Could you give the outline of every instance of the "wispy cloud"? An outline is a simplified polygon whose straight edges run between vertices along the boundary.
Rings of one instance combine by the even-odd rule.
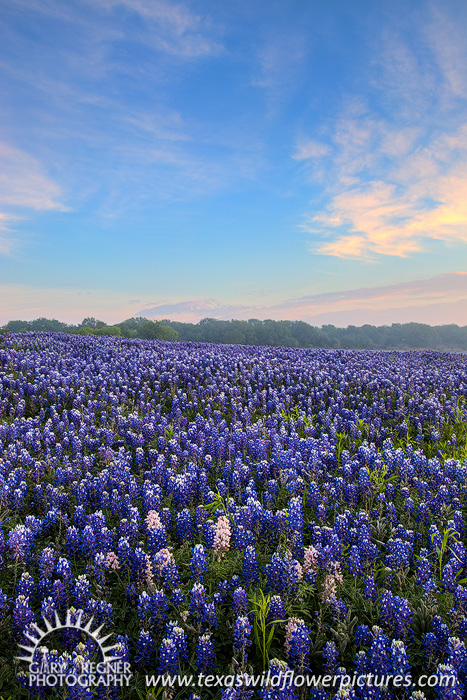
[[[467,310],[467,272],[441,274],[433,278],[416,280],[375,287],[369,287],[310,295],[286,300],[277,304],[230,304],[213,299],[189,300],[174,302],[162,302],[158,304],[147,304],[137,315],[157,319],[168,318],[172,320],[196,322],[205,317],[224,319],[272,318],[276,320],[287,319],[304,320],[318,325],[331,322],[338,318],[341,325],[353,323],[363,324],[380,318],[379,324],[390,318],[392,323],[402,319],[415,321],[429,318],[430,310],[435,306],[440,314],[433,314],[430,323],[464,323]],[[410,309],[411,316],[406,314],[404,309]]]
[[[10,255],[16,245],[16,241],[12,232],[10,228],[12,217],[8,217],[5,213],[0,212],[0,255]]]
[[[93,316],[99,318],[109,323],[114,323],[135,315],[135,305],[139,300],[129,299],[125,294],[105,289],[89,289],[71,284],[67,286],[51,288],[14,284],[0,284],[0,325],[15,319],[31,320],[41,317],[55,318],[70,323],[79,323],[84,317]]]
[[[27,126],[27,137],[39,160],[53,159],[54,167],[76,211],[92,202],[100,223],[134,213],[141,203],[189,200],[218,193],[234,182],[255,177],[261,162],[260,149],[249,125],[245,127],[242,115],[227,122],[217,121],[204,111],[203,101],[194,109],[182,99],[174,98],[186,78],[180,65],[185,62],[191,71],[193,62],[218,58],[223,51],[222,42],[223,29],[203,11],[194,11],[188,3],[159,0],[100,0],[63,5],[59,0],[18,0],[17,4],[27,16],[53,23],[50,43],[36,42],[29,32],[18,31],[13,22],[9,30],[9,45],[15,47],[17,58],[0,64],[8,78],[10,102],[15,103],[19,85],[31,104]],[[8,124],[10,134],[17,135],[17,125]],[[21,134],[15,141],[23,146],[26,131]],[[7,0],[11,7],[15,0]]]
[[[410,153],[393,159],[384,179],[364,178],[361,172],[367,167],[383,177],[375,161],[385,159],[387,152],[382,141],[380,124],[376,124],[373,131],[365,133],[365,141],[371,143],[379,138],[378,148],[368,157],[362,154],[360,168],[356,167],[357,153],[354,160],[341,160],[343,180],[347,179],[348,186],[334,194],[323,211],[310,218],[304,227],[311,233],[325,237],[334,231],[331,241],[311,246],[318,252],[337,256],[372,259],[379,255],[391,255],[403,257],[424,250],[429,239],[467,243],[467,131],[464,126],[451,134],[432,139],[427,145],[415,147]],[[394,134],[396,149],[400,147],[401,135]]]
[[[327,144],[321,143],[312,139],[307,139],[299,142],[296,147],[296,151],[293,156],[297,160],[305,161],[311,159],[321,158],[329,154],[330,148]]]
[[[223,318],[244,318],[246,313],[252,310],[262,308],[245,305],[233,304],[226,304],[214,299],[204,299],[202,300],[193,300],[177,302],[170,302],[153,305],[148,305],[139,311],[137,315],[149,318],[164,318],[189,320],[194,319],[199,320],[206,317]]]
[[[99,20],[96,16],[89,15],[89,8],[93,9],[95,14],[99,12],[108,13],[118,9],[122,9],[143,20],[144,24],[139,31],[131,31],[132,40],[148,44],[164,53],[181,58],[190,59],[217,54],[224,49],[218,36],[219,30],[208,15],[194,13],[185,3],[168,2],[164,0],[92,0],[76,5],[72,3],[62,3],[58,0],[6,0],[6,2],[22,8],[26,11],[32,11],[47,15],[54,20],[72,23],[81,29],[86,28],[89,37],[98,41],[99,33],[104,41],[124,37],[125,33],[122,29],[116,30],[116,26]],[[98,24],[98,30],[95,34],[91,29]]]
[[[323,307],[339,305],[348,309],[355,308],[359,305],[372,303],[390,308],[397,307],[401,299],[410,298],[411,302],[429,303],[443,301],[450,299],[463,299],[467,301],[467,271],[452,273],[445,273],[432,278],[407,281],[394,284],[315,294],[293,299],[278,305],[277,309],[303,308],[312,313],[317,310],[323,312]]]
[[[96,6],[110,10],[120,6],[141,17],[146,23],[146,30],[139,35],[140,39],[148,43],[164,53],[186,59],[192,59],[217,54],[223,50],[222,44],[216,36],[216,29],[208,16],[204,16],[194,13],[185,4],[169,2],[162,0],[98,0]]]
[[[11,252],[16,245],[17,239],[11,228],[15,221],[28,215],[32,210],[39,211],[66,211],[67,207],[62,202],[62,192],[60,187],[50,178],[45,174],[39,162],[34,158],[23,151],[14,148],[0,141],[0,253],[7,254]]]
[[[396,35],[385,32],[380,50],[374,55],[372,90],[366,95],[347,96],[340,115],[325,130],[321,140],[302,138],[292,156],[301,163],[303,172],[308,179],[325,185],[325,197],[306,218],[304,228],[313,236],[310,251],[338,257],[371,260],[383,255],[406,257],[427,249],[430,241],[438,240],[460,244],[467,244],[467,125],[465,121],[465,107],[467,103],[467,48],[464,35],[450,18],[439,9],[429,22],[425,22],[415,40],[419,44],[417,54]]]
[[[455,323],[465,325],[467,310],[467,271],[448,273],[425,279],[411,280],[395,284],[344,290],[303,296],[268,305],[264,295],[259,295],[256,302],[232,303],[211,298],[183,300],[162,299],[156,303],[149,297],[130,298],[124,293],[106,289],[89,289],[72,284],[58,288],[42,288],[25,285],[0,285],[0,324],[18,318],[29,320],[42,316],[77,323],[87,316],[95,316],[109,323],[114,323],[136,315],[160,320],[166,318],[177,321],[196,322],[206,317],[228,320],[249,318],[303,320],[316,325],[331,323],[338,325],[415,321],[433,324]]]
[[[462,21],[466,16],[451,17],[439,7],[432,5],[431,9],[432,19],[425,29],[428,44],[433,52],[434,59],[438,66],[444,90],[457,98],[465,99],[467,92],[467,72],[465,68],[467,57],[467,47],[465,39],[465,23]]]
[[[282,102],[300,87],[300,76],[307,53],[307,45],[305,36],[296,30],[292,32],[276,32],[264,39],[257,55],[257,69],[252,81],[253,86],[261,88],[265,91],[269,108],[270,115],[275,113]]]

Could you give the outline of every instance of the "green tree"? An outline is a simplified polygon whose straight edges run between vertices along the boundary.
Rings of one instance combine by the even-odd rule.
[[[93,317],[87,317],[81,322],[80,327],[87,327],[97,329],[101,328],[107,325],[104,322]]]
[[[112,326],[104,326],[96,329],[94,334],[100,336],[113,336],[122,337],[121,327],[117,325]]]
[[[139,337],[143,339],[161,339],[164,332],[163,327],[160,323],[151,321],[147,319],[141,324],[137,331]]]

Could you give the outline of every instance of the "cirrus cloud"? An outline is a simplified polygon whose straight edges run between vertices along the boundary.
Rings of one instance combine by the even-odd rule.
[[[13,222],[22,219],[30,210],[41,211],[53,210],[66,212],[67,208],[60,200],[62,196],[61,188],[45,174],[39,162],[27,153],[0,141],[0,254],[10,254],[17,243],[17,237],[12,233],[11,226]]]
[[[313,294],[285,300],[275,304],[232,304],[213,299],[196,299],[180,301],[162,301],[156,304],[147,304],[137,315],[160,320],[164,318],[187,322],[196,322],[205,317],[210,317],[222,320],[255,318],[280,320],[287,319],[303,320],[316,325],[333,322],[345,326],[351,323],[362,324],[372,321],[378,323],[411,321],[428,322],[432,324],[454,323],[463,324],[467,310],[467,271],[441,274],[427,279],[411,280],[393,284]]]
[[[299,161],[308,182],[324,184],[324,197],[306,217],[303,227],[314,237],[309,250],[325,255],[371,261],[380,256],[407,257],[428,249],[433,240],[460,245],[467,244],[467,47],[462,32],[454,31],[452,19],[438,7],[428,22],[422,23],[417,37],[418,51],[414,50],[396,34],[383,33],[380,46],[374,48],[374,59],[371,67],[372,75],[367,94],[347,95],[339,115],[324,128],[319,142],[301,137],[292,158]]]

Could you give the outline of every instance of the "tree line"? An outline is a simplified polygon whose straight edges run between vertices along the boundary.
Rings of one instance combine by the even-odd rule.
[[[252,319],[223,321],[212,318],[206,318],[195,324],[168,320],[154,321],[141,317],[131,318],[114,325],[109,325],[93,317],[87,317],[78,325],[69,324],[53,319],[40,318],[33,321],[10,321],[2,328],[3,332],[22,332],[35,331],[58,332],[93,335],[110,335],[127,338],[156,339],[233,344],[283,346],[302,348],[396,349],[467,350],[467,327],[453,324],[437,326],[417,323],[394,324],[383,326],[362,325],[340,328],[333,325],[313,326],[303,321],[281,321]]]

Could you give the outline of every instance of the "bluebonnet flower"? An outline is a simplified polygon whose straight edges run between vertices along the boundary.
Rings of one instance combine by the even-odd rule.
[[[170,533],[172,530],[172,514],[170,509],[168,508],[163,508],[160,512],[160,519],[162,524],[166,529],[167,533]]]
[[[206,604],[206,589],[203,585],[199,583],[195,583],[192,588],[190,595],[190,612],[195,619],[200,619],[202,616],[205,604]]]
[[[286,638],[288,657],[289,662],[292,668],[302,672],[309,671],[309,657],[311,646],[310,630],[305,624],[303,620],[294,620],[292,624],[288,623],[287,628],[287,634]]]
[[[232,605],[234,616],[238,617],[244,615],[248,612],[248,607],[249,603],[247,594],[244,588],[239,587],[234,590],[232,597]]]
[[[244,582],[247,587],[252,583],[258,581],[259,577],[259,573],[256,555],[256,549],[252,546],[247,546],[244,552],[242,568],[242,573]]]
[[[401,570],[409,567],[411,563],[412,547],[410,543],[398,538],[389,540],[386,544],[386,553],[385,560],[386,566],[394,570]]]
[[[247,647],[251,645],[251,639],[249,639],[253,627],[246,616],[241,616],[235,619],[233,630],[233,644],[235,652],[240,652],[244,657]]]
[[[453,592],[455,587],[456,578],[458,567],[453,562],[449,562],[442,568],[442,574],[441,581],[443,589],[447,592]]]
[[[205,673],[213,669],[215,664],[215,657],[214,644],[211,638],[211,634],[207,633],[199,636],[196,648],[196,655],[195,664],[197,671]]]
[[[417,575],[417,584],[422,586],[427,595],[437,589],[437,586],[434,580],[434,574],[431,562],[428,557],[429,553],[424,547],[416,560],[415,568]]]
[[[176,647],[178,656],[180,662],[188,662],[188,655],[187,636],[181,627],[176,625],[171,628],[170,636],[175,642]]]
[[[361,575],[363,571],[363,568],[359,548],[355,545],[353,545],[350,550],[349,554],[346,561],[347,567],[349,571],[352,575],[354,577]]]
[[[302,559],[304,551],[303,538],[303,518],[302,499],[298,497],[294,497],[289,501],[288,508],[288,523],[291,533],[292,547],[292,551],[297,558]]]
[[[72,590],[73,604],[79,608],[81,607],[85,607],[91,598],[91,585],[85,575],[80,575],[74,581]]]
[[[80,534],[79,543],[79,549],[82,553],[85,558],[89,558],[93,557],[96,551],[96,536],[91,526],[87,524]]]
[[[414,615],[407,600],[399,596],[393,596],[390,592],[386,591],[381,595],[380,612],[380,617],[389,631],[399,638],[403,638],[407,635],[413,620]]]
[[[207,602],[203,605],[201,615],[201,621],[204,628],[218,627],[218,620],[214,602],[212,600],[211,602]]]
[[[432,622],[431,627],[436,638],[437,647],[439,651],[444,651],[447,646],[448,640],[451,635],[452,637],[450,630],[446,624],[442,622],[441,617],[438,615],[433,618]]]
[[[42,583],[49,581],[52,576],[54,568],[55,563],[56,553],[54,549],[49,547],[43,549],[38,557],[38,566],[41,577]]]
[[[146,584],[152,582],[152,568],[150,559],[148,555],[142,548],[138,547],[130,555],[130,559],[132,578],[137,586]]]
[[[330,674],[334,674],[337,668],[339,655],[335,642],[326,642],[323,652],[323,657],[325,661],[325,669],[326,673]]]
[[[129,543],[128,539],[122,537],[118,540],[117,549],[117,553],[118,559],[120,563],[120,567],[123,569],[130,567],[133,552]]]
[[[57,610],[55,601],[53,597],[50,596],[42,600],[41,607],[41,616],[49,620],[50,621],[54,620]]]
[[[0,620],[5,615],[8,609],[8,597],[4,594],[2,590],[0,588]]]
[[[373,636],[368,626],[366,625],[357,625],[355,633],[355,643],[359,646],[369,646],[373,640]]]
[[[156,565],[159,565],[160,575],[161,575],[164,587],[169,591],[179,587],[180,583],[180,577],[178,568],[174,560],[172,555],[162,564],[161,552],[166,552],[169,550],[161,550],[154,558]]]
[[[279,595],[271,596],[270,603],[270,607],[267,619],[268,622],[273,622],[277,620],[283,620],[286,616],[285,611],[285,607],[284,603]]]
[[[11,551],[13,559],[16,561],[22,561],[26,562],[29,558],[30,553],[34,543],[34,534],[29,528],[24,525],[16,525],[9,533],[7,543]]]
[[[159,659],[158,672],[162,675],[176,675],[178,671],[179,655],[176,643],[172,637],[168,637],[163,639],[159,649]]]
[[[442,545],[442,538],[437,527],[433,522],[428,529],[428,537],[427,541],[429,550],[435,552],[437,549],[441,551]]]
[[[435,696],[436,700],[462,700],[464,697],[464,684],[461,683],[454,668],[448,664],[438,664],[435,675],[438,676],[439,682],[435,687]]]
[[[155,642],[149,633],[143,629],[140,634],[136,642],[136,646],[135,663],[138,668],[149,666],[153,661],[155,653]]]
[[[104,600],[98,600],[92,599],[85,605],[85,614],[82,620],[92,617],[94,618],[96,622],[103,624],[112,624],[114,616],[112,604]]]
[[[128,636],[124,635],[116,635],[115,640],[115,647],[112,653],[117,657],[124,663],[129,663],[130,659],[130,654],[129,650],[130,640]]]
[[[293,594],[296,592],[301,571],[295,566],[298,562],[288,557],[282,557],[276,552],[270,557],[270,563],[264,567],[264,571],[267,577],[266,591],[271,591],[275,590],[279,593]]]
[[[426,524],[429,522],[430,516],[429,509],[426,503],[422,501],[418,506],[417,511],[416,517],[417,521],[421,523]]]
[[[86,523],[86,518],[85,509],[83,505],[77,505],[74,510],[72,520],[74,525],[78,530],[83,529]]]
[[[149,615],[150,597],[146,591],[143,591],[138,598],[138,605],[137,610],[140,620],[144,625],[144,621],[148,621]]]
[[[16,586],[16,594],[17,596],[21,595],[31,600],[32,602],[36,587],[34,579],[28,572],[23,572]]]
[[[194,515],[195,525],[197,529],[198,530],[202,530],[202,527],[206,520],[207,520],[208,516],[206,509],[199,505],[195,507],[195,517]]]
[[[166,595],[163,590],[156,589],[152,593],[149,600],[149,609],[151,617],[151,624],[155,627],[160,629],[166,621],[168,606],[168,600]]]
[[[205,573],[207,573],[208,569],[207,559],[204,547],[200,544],[196,544],[192,551],[193,552],[190,564],[190,567],[193,578],[197,581],[202,582],[204,578]]]
[[[224,602],[228,597],[231,591],[231,582],[225,579],[218,582],[217,586],[219,597],[220,602]]]
[[[398,517],[396,507],[394,503],[392,502],[388,502],[385,507],[386,513],[386,518],[390,521],[393,526],[397,525],[398,521]]]
[[[123,518],[120,522],[118,526],[118,537],[127,539],[130,544],[134,546],[138,539],[139,535],[139,526],[137,521],[133,519]]]
[[[462,616],[458,624],[458,634],[461,640],[466,641],[467,637],[467,617],[463,616]]]
[[[156,553],[163,548],[167,547],[168,541],[167,533],[166,528],[162,525],[161,525],[152,529],[148,530],[147,539],[148,550],[152,555]]]
[[[253,697],[254,691],[250,690],[246,690],[245,691],[243,687],[239,688],[221,688],[221,700],[249,700]]]
[[[294,687],[290,674],[291,670],[285,661],[280,661],[277,659],[272,659],[269,664],[269,684],[265,686],[261,686],[258,690],[260,700],[298,700],[298,694]]]
[[[180,588],[174,588],[171,592],[171,600],[173,605],[178,608],[184,603],[185,599],[185,597],[183,593]]]
[[[448,640],[448,648],[447,646],[448,656],[447,663],[454,668],[459,678],[463,679],[465,677],[467,669],[467,653],[465,643],[459,639],[451,636]]]
[[[193,520],[190,511],[186,508],[181,511],[182,512],[177,513],[175,523],[175,530],[177,538],[179,542],[183,542],[185,540],[191,541],[193,536]]]
[[[81,538],[79,530],[74,526],[69,526],[66,531],[66,538],[65,545],[66,551],[70,556],[76,555],[80,551],[81,545]]]
[[[55,566],[55,570],[56,574],[60,575],[65,580],[71,579],[71,565],[68,559],[64,557],[60,557],[57,562]]]
[[[216,533],[216,525],[212,520],[208,519],[203,523],[202,528],[203,537],[205,542],[208,549],[212,549],[214,545],[214,541]]]
[[[333,596],[326,601],[331,609],[331,613],[334,621],[342,620],[346,617],[348,610],[347,605],[344,600],[336,597],[337,596]]]
[[[36,617],[30,606],[29,599],[22,595],[20,595],[15,599],[11,621],[12,630],[16,635],[22,632],[26,626],[35,621]]]
[[[232,539],[232,543],[234,547],[238,549],[243,551],[250,546],[254,547],[255,543],[255,536],[253,532],[249,529],[243,527],[243,525],[238,525],[233,528]]]
[[[429,658],[435,658],[438,653],[438,641],[436,635],[432,632],[428,632],[422,636],[422,642],[427,654]]]
[[[410,666],[408,659],[407,651],[404,644],[401,640],[392,640],[391,645],[391,650],[392,672],[395,675],[407,676],[410,670]]]
[[[377,591],[375,579],[373,575],[364,578],[364,587],[362,595],[364,599],[368,600],[375,601],[377,597]]]
[[[365,674],[370,672],[381,676],[386,675],[392,672],[393,662],[393,652],[391,648],[391,639],[378,628],[374,627],[372,631],[373,640],[367,652],[362,651],[357,654],[355,661],[355,670],[357,674]]]

